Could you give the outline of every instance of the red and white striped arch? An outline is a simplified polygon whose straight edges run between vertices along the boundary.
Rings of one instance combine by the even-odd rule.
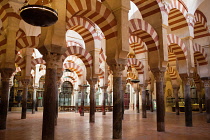
[[[18,57],[15,61],[15,62],[21,70],[24,70],[26,67],[26,60],[24,58]]]
[[[8,23],[8,17],[12,17],[16,18],[20,20],[21,19],[19,15],[15,13],[11,7],[11,6],[8,2],[8,1],[1,0],[0,3],[0,20],[1,18],[3,28],[5,28],[6,30]]]
[[[111,10],[110,10],[100,2],[96,0],[67,0],[67,22],[71,17],[76,15],[78,16],[85,17],[89,19],[96,24],[97,24],[104,34],[107,40],[111,38],[116,37],[117,30],[116,25],[117,27],[117,23],[116,19]]]
[[[207,24],[207,20],[205,16],[201,11],[197,10],[196,11],[194,15],[194,39],[200,38],[203,37],[209,36]]]
[[[169,15],[168,20],[168,22],[172,31],[174,31],[188,26],[187,19],[187,15],[188,11],[187,10],[183,4],[177,0],[172,0],[171,4],[168,7],[167,11]]]
[[[177,80],[177,74],[176,69],[175,71],[173,67],[168,67],[167,72],[169,73],[171,80]]]
[[[127,78],[133,79],[137,79],[137,77],[133,72],[129,72],[128,74],[127,72]]]
[[[158,35],[154,29],[150,24],[145,21],[141,19],[131,19],[129,23],[129,30],[130,34],[131,34],[135,35],[139,37],[144,41],[147,46],[147,48],[149,52],[153,51],[157,51],[159,47],[158,36]]]
[[[104,77],[104,72],[100,67],[99,69],[99,76],[98,74],[99,79],[103,79]]]
[[[193,77],[194,82],[198,84],[199,83],[200,85],[201,81],[200,77],[196,72],[195,74],[194,72]]]
[[[135,53],[135,54],[139,54],[147,52],[146,48],[143,41],[137,36],[130,36],[129,41],[130,46],[133,50]]]
[[[96,32],[94,23],[93,23],[89,20],[85,18],[82,18],[78,16],[70,18],[67,22],[67,30],[73,30],[81,35],[84,40],[85,43],[86,41],[86,43],[93,40],[94,39],[99,39],[99,40],[102,38],[98,37],[97,32]]]
[[[106,61],[107,56],[105,54],[102,48],[101,48],[100,52],[99,55],[100,53],[99,60],[100,65],[102,62]]]
[[[7,39],[2,35],[0,35],[0,55],[7,53],[6,52]]]
[[[26,36],[25,32],[20,28],[17,32],[16,35],[16,39],[22,38],[22,37]]]
[[[128,58],[128,60],[127,67],[132,66],[134,66],[136,69],[139,75],[140,74],[144,74],[144,66],[138,59],[134,58]]]
[[[65,43],[67,43],[67,46],[76,46],[80,47],[85,48],[81,43],[75,41],[69,40]]]
[[[187,57],[187,49],[184,43],[180,38],[173,34],[169,34],[167,35],[168,41],[168,46],[169,52],[171,52],[175,54],[178,60],[185,60]]]
[[[64,72],[62,77],[69,77],[72,78],[76,83],[77,77],[74,73],[70,72]]]
[[[41,64],[45,65],[46,64],[45,60],[42,59],[44,58],[36,58],[38,59],[33,59],[31,63],[32,70],[37,64]]]
[[[207,54],[204,49],[203,47],[202,49],[202,46],[198,44],[194,43],[193,47],[194,53],[194,57],[197,61],[200,67],[202,65],[207,65],[208,63],[207,58]]]
[[[26,36],[28,37],[23,37],[18,39],[16,42],[16,53],[17,55],[18,51],[24,48],[36,48],[38,46],[39,42],[39,37],[31,36]]]
[[[84,49],[81,47],[74,46],[70,46],[66,49],[68,50],[62,55],[62,60],[64,61],[68,56],[73,55],[74,55],[80,58],[83,62],[86,67],[92,67],[93,63],[93,59],[89,52]]]
[[[168,62],[172,64],[172,63],[175,64],[176,64],[176,59],[177,61],[176,56],[172,51],[173,50],[169,49],[168,58]]]
[[[76,63],[72,63],[70,62],[68,63],[64,63],[63,65],[63,69],[69,69],[77,73],[78,77],[80,77],[84,74],[81,73],[83,73],[83,69],[78,65]]]
[[[143,18],[145,18],[149,17],[158,13],[160,13],[161,10],[159,4],[160,2],[161,4],[161,0],[131,0],[138,8],[141,13]]]
[[[68,78],[62,77],[61,79],[61,83],[66,82],[64,81],[69,81],[74,87],[75,82],[72,78]]]

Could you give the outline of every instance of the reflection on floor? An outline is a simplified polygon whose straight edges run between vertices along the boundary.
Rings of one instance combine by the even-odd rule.
[[[205,113],[199,114],[201,113],[193,112],[193,127],[185,127],[184,118],[184,113],[182,113],[178,116],[173,113],[167,113],[165,118],[166,122],[166,132],[156,132],[156,114],[154,111],[153,113],[148,111],[147,118],[143,119],[141,114],[138,114],[133,111],[125,111],[123,123],[123,140],[210,140],[210,124],[206,123],[205,118]],[[83,118],[78,113],[74,113],[59,113],[58,124],[56,127],[55,136],[56,140],[112,140],[112,113],[108,111],[107,115],[103,116],[101,112],[96,112],[96,118],[95,123],[89,123],[89,115],[87,112]],[[0,130],[0,140],[41,140],[42,128],[42,113],[38,112],[36,114],[32,114],[28,112],[26,121],[20,119],[21,113],[13,113],[9,112],[8,115],[7,130]]]

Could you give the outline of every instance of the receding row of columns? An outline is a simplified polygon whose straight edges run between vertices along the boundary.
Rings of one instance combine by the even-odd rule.
[[[54,134],[57,116],[56,107],[56,103],[58,99],[57,82],[57,70],[56,66],[53,66],[49,61],[53,61],[48,59],[47,63],[45,82],[44,101],[43,126],[42,135],[42,139],[54,139]],[[122,80],[121,73],[122,75],[123,66],[119,65],[119,66],[112,67],[113,73],[113,138],[118,139],[122,137],[122,131],[123,109],[123,91]],[[164,96],[163,73],[164,72],[158,71],[154,73],[156,84],[156,89],[157,95],[156,93],[157,107],[157,131],[165,131],[165,113]],[[2,91],[1,95],[2,99],[0,111],[1,111],[0,116],[0,129],[6,129],[6,121],[8,108],[9,88],[9,81],[12,71],[10,74],[8,70],[1,70],[2,86]],[[183,78],[185,99],[185,120],[186,126],[192,126],[192,113],[190,93],[190,78],[187,77]],[[95,101],[94,97],[95,89],[95,85],[98,79],[94,79],[89,81],[90,85],[90,122],[95,122]],[[210,124],[210,94],[209,96],[210,88],[210,78],[203,79],[205,89],[207,121]],[[146,86],[141,84],[142,94],[142,114],[143,118],[146,118]],[[179,87],[173,87],[174,92],[175,96],[176,106],[176,114],[179,115],[178,100],[178,93]],[[28,86],[29,80],[26,79],[22,81],[24,88],[23,94],[27,95]],[[26,118],[26,112],[27,104],[23,104],[23,108],[21,117],[22,119]],[[83,94],[87,91],[85,86],[80,87]],[[105,103],[103,100],[103,108],[103,115],[105,115]],[[106,87],[104,87],[103,93],[104,95],[106,91]],[[23,100],[27,100],[27,96],[24,96]],[[53,54],[49,59],[53,59]],[[140,88],[138,88],[138,95]],[[85,108],[83,103],[83,109]],[[83,112],[82,112],[84,116],[84,109]]]

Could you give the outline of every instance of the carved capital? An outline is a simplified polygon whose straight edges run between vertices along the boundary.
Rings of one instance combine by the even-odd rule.
[[[125,69],[125,65],[123,64],[114,64],[110,65],[110,69],[113,71],[113,76],[116,77],[121,77],[122,75],[123,70]]]
[[[21,81],[23,86],[28,86],[30,82],[30,79],[22,79]]]
[[[87,80],[89,83],[91,88],[95,88],[96,83],[97,85],[98,79],[97,78],[93,78],[89,80]]]
[[[1,77],[2,77],[1,80],[4,81],[8,81],[8,83],[12,75],[15,70],[16,69],[8,68],[2,68],[0,69]]]
[[[180,86],[176,85],[172,85],[172,88],[175,90],[179,90],[180,88]]]
[[[149,84],[141,84],[139,85],[142,91],[145,91],[147,89],[147,85]]]
[[[153,73],[153,74],[155,78],[156,82],[164,82],[164,74],[165,72],[164,71],[156,70],[151,72]]]
[[[104,86],[100,87],[101,89],[105,90],[109,87],[107,86]]]
[[[205,79],[207,80],[202,80],[204,84],[204,86],[205,88],[210,87],[210,79]]]
[[[61,55],[60,54],[52,53],[49,52],[48,54],[44,55],[44,57],[43,57],[46,62],[46,67],[48,68],[57,69],[58,63],[59,65],[59,60],[61,59]]]
[[[184,85],[190,85],[190,84],[193,79],[187,76],[183,76],[185,77],[181,77],[182,81],[183,81]]]

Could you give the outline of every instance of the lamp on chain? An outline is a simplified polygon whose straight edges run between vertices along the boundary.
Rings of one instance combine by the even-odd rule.
[[[136,79],[132,79],[131,82],[134,83],[139,83],[140,81],[138,78]],[[135,50],[135,35],[134,38],[134,57],[136,57]]]
[[[47,27],[52,25],[55,24],[58,19],[58,15],[57,11],[48,6],[44,6],[44,0],[42,0],[42,2],[39,6],[38,4],[30,5],[28,0],[24,5],[20,10],[20,15],[23,20],[27,23],[34,26]],[[52,0],[49,0],[49,5],[51,1]]]

